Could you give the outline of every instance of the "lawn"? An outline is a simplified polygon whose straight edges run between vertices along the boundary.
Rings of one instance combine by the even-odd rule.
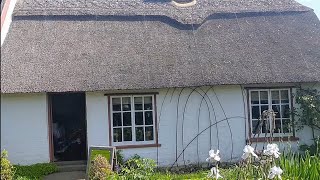
[[[15,172],[15,178],[13,179],[22,180],[36,180],[41,179],[45,176],[49,174],[51,174],[58,171],[58,169],[56,165],[51,163],[43,163],[41,164],[36,164],[28,166],[24,166],[16,165],[14,166]]]

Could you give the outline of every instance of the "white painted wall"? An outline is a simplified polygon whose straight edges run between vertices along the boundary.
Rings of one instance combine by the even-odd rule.
[[[138,154],[143,157],[153,158],[162,166],[172,165],[180,154],[182,155],[178,159],[179,164],[186,164],[204,161],[207,158],[209,149],[217,149],[219,148],[225,161],[229,161],[232,153],[233,158],[240,157],[245,143],[246,134],[245,131],[244,107],[242,93],[240,86],[220,86],[209,89],[208,87],[197,88],[192,94],[192,89],[188,88],[182,89],[164,89],[158,90],[157,101],[157,105],[159,129],[159,142],[162,146],[158,148],[145,148],[129,149],[123,150],[126,159],[134,154]],[[87,112],[88,145],[109,145],[108,122],[108,110],[107,97],[102,93],[86,92]],[[223,121],[211,128],[211,148],[210,145],[210,128],[202,133],[199,137],[192,140],[198,133],[198,115],[199,113],[199,132],[210,126],[210,122],[220,121],[226,118],[224,112],[229,119],[229,122]],[[204,95],[207,90],[207,95],[203,101],[199,112],[199,108]],[[192,141],[190,145],[185,149],[184,156],[181,153],[190,141]],[[184,121],[184,130],[182,130],[182,121]],[[178,126],[175,125],[178,116]],[[182,140],[182,131],[184,132],[183,141]],[[177,106],[179,111],[177,116]],[[177,105],[179,99],[179,107]],[[179,93],[182,92],[179,98]],[[176,138],[176,131],[178,133]]]
[[[1,94],[1,150],[6,149],[9,154],[9,160],[15,164],[24,164],[22,165],[44,162],[49,162],[49,153],[48,130],[47,111],[46,94]]]
[[[157,115],[159,131],[159,142],[162,146],[158,148],[145,148],[127,149],[123,151],[126,158],[138,153],[142,157],[152,158],[156,160],[160,166],[168,166],[172,165],[180,154],[181,154],[177,161],[180,165],[186,163],[204,162],[208,155],[209,149],[220,149],[221,155],[223,161],[228,161],[232,158],[238,159],[242,154],[242,150],[246,142],[248,132],[246,126],[247,122],[246,117],[246,99],[245,94],[240,86],[214,86],[213,88],[205,87],[198,88],[194,92],[192,88],[176,88],[141,91],[139,92],[160,92],[157,96]],[[49,162],[48,122],[47,117],[47,107],[46,94],[1,94],[1,150],[5,149],[9,151],[9,159],[16,164],[30,164],[44,162]],[[111,92],[86,92],[87,120],[87,136],[89,146],[109,146],[108,107],[107,96],[104,96],[105,93],[113,93],[134,92],[132,91],[115,91]],[[300,139],[298,144],[310,144],[312,136],[310,129],[305,129],[296,133]],[[217,126],[213,125],[211,129],[211,144],[210,141],[210,128],[202,133],[192,141],[193,138],[200,132],[210,126],[210,122],[214,123],[217,121],[221,121]],[[320,83],[312,87],[320,89]],[[230,121],[222,121],[226,115]],[[297,142],[292,142],[291,146],[297,146]],[[258,147],[261,148],[264,144],[259,142]],[[182,121],[184,121],[184,129],[182,129]],[[181,152],[185,147],[184,156]],[[175,125],[178,118],[178,126]],[[182,142],[182,131],[184,134]],[[198,117],[199,119],[199,130],[198,127]],[[285,143],[280,145],[284,147]],[[186,145],[191,142],[189,146]]]
[[[125,157],[128,158],[134,154],[138,154],[143,157],[151,158],[157,161],[160,166],[168,166],[172,165],[180,154],[182,155],[178,159],[178,164],[204,162],[208,155],[209,149],[220,149],[222,160],[227,161],[231,160],[231,153],[234,160],[240,158],[248,136],[248,122],[246,118],[247,114],[246,95],[245,91],[239,86],[214,86],[213,88],[205,87],[199,88],[191,94],[193,88],[176,89],[172,88],[168,89],[152,90],[160,93],[157,96],[157,105],[159,129],[159,142],[162,146],[158,148],[145,148],[129,149],[123,150]],[[111,92],[90,92],[86,93],[87,103],[88,145],[109,145],[108,122],[108,107],[107,96],[104,96],[105,93],[123,93],[123,91],[115,91]],[[299,144],[311,143],[311,133],[310,129],[306,128],[295,134],[300,138],[299,142],[285,142],[279,143],[281,150],[290,146],[296,149]],[[212,123],[225,119],[225,115],[229,118],[236,117],[229,120],[229,125],[227,121],[220,122],[217,126],[212,126],[211,131],[211,148],[210,145],[210,130],[205,131],[198,136],[184,151],[184,157],[181,153],[187,145],[198,133],[198,116],[199,118],[199,132],[210,126],[210,119]],[[262,149],[267,143],[258,143],[256,148]],[[199,113],[199,108],[205,91],[207,95],[203,101]],[[184,121],[184,131],[182,128],[182,121]],[[184,134],[182,142],[182,131]],[[179,100],[179,95],[182,90],[182,92]],[[315,87],[320,89],[320,85]],[[177,137],[176,141],[176,132],[178,132]],[[189,96],[188,104],[186,102]],[[176,124],[178,118],[178,127]]]

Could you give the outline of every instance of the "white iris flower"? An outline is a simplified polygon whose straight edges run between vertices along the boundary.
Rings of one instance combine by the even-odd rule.
[[[205,160],[209,162],[220,161],[221,157],[220,159],[219,153],[219,150],[216,151],[216,154],[214,150],[210,150],[209,153],[209,157]]]
[[[254,148],[249,145],[246,145],[243,150],[244,153],[243,154],[241,158],[245,160],[246,159],[251,155],[257,158],[259,157],[255,154],[254,149]]]
[[[275,158],[279,158],[279,155],[282,153],[279,153],[279,149],[277,144],[268,144],[267,147],[267,149],[263,151],[263,154],[269,156],[274,156]]]
[[[271,168],[268,176],[269,179],[273,179],[275,176],[279,176],[277,177],[281,180],[281,175],[283,172],[283,170],[279,167],[274,166],[274,167]]]

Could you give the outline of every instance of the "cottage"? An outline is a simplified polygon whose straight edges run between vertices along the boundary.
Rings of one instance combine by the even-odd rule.
[[[275,122],[268,125],[274,128],[273,136],[275,141],[290,141],[295,148],[297,140],[301,143],[311,143],[311,130],[307,128],[298,131],[290,125],[293,117],[289,110],[296,106],[293,96],[298,87],[311,87],[320,89],[320,23],[313,10],[303,6],[292,0],[275,1],[271,0],[221,0],[217,1],[207,0],[176,1],[164,0],[111,0],[107,1],[51,0],[18,0],[14,7],[11,25],[1,48],[1,148],[9,151],[10,159],[13,163],[28,164],[43,162],[86,160],[89,146],[115,146],[123,151],[125,158],[135,154],[154,159],[161,166],[168,166],[204,162],[210,149],[219,149],[224,161],[234,161],[241,157],[243,147],[248,143],[256,144],[261,148],[266,145],[266,136],[272,134],[264,126],[259,131],[255,128],[263,111],[273,109],[276,113]]]

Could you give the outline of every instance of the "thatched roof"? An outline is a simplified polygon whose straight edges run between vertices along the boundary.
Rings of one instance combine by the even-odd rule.
[[[238,0],[221,0],[217,1],[203,0],[198,0],[195,6],[188,8],[176,8],[169,2],[153,2],[157,0],[114,0],[106,1],[98,0],[92,1],[86,0],[50,1],[47,5],[44,0],[24,0],[17,7],[10,31],[2,48],[1,67],[1,93],[34,92],[92,91],[121,89],[140,89],[227,84],[239,84],[297,82],[320,82],[320,22],[312,11],[290,0],[283,1],[259,0],[242,1]]]
[[[165,16],[185,24],[199,24],[205,20],[209,16],[216,13],[233,13],[256,12],[273,12],[296,11],[304,11],[309,9],[292,0],[197,0],[196,5],[189,8],[180,8],[175,6],[170,1],[172,0],[48,0],[21,0],[16,9],[16,16],[45,15],[97,15],[104,16],[108,15],[141,16]]]

